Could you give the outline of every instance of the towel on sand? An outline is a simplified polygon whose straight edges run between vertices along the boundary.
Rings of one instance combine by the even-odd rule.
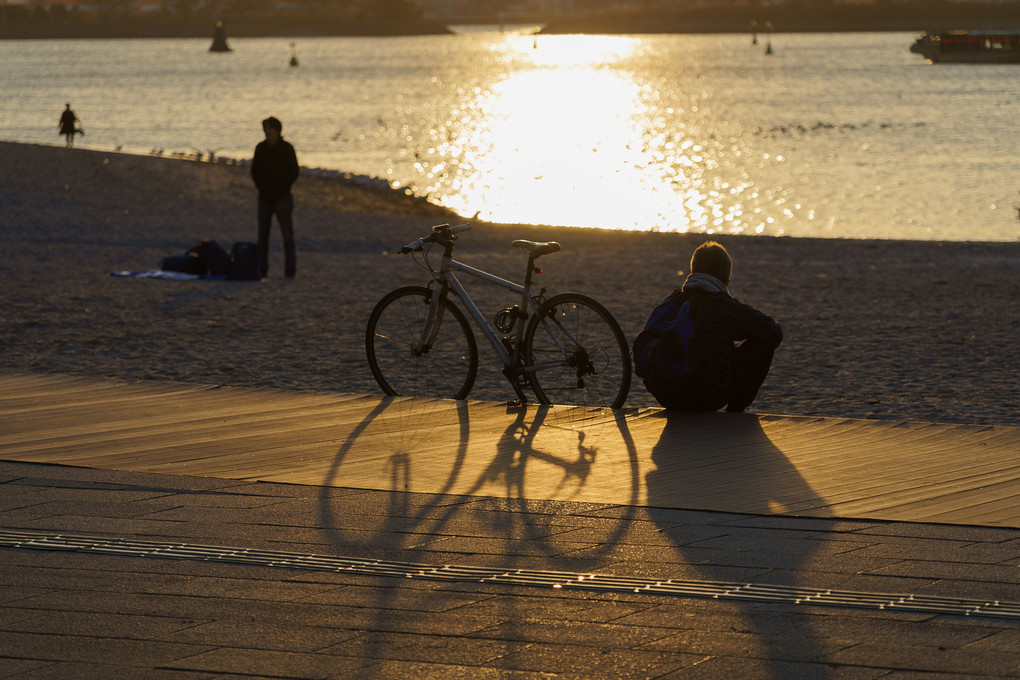
[[[111,272],[111,275],[120,277],[143,278],[152,278],[181,281],[202,279],[207,280],[223,280],[229,278],[225,275],[200,275],[156,269],[150,269],[139,271],[117,271]]]

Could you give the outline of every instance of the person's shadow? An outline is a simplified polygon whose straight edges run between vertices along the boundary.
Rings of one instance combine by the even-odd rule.
[[[817,517],[825,501],[817,496],[796,468],[766,434],[757,415],[716,413],[698,414],[663,413],[659,416],[667,420],[651,456],[653,466],[646,474],[648,514],[679,555],[688,577],[701,580],[803,587],[825,584],[802,582],[804,572],[812,570],[833,521]],[[794,610],[794,605],[770,605],[733,601],[727,604],[712,602],[706,605],[731,618],[732,634],[740,638],[731,643],[753,647],[746,661],[755,665],[744,677],[784,678],[791,662],[798,663],[798,677],[823,679],[831,677],[808,625],[817,618]],[[697,635],[679,635],[680,652],[714,654]],[[813,507],[813,519],[791,520],[756,516],[792,513],[798,508]],[[684,508],[733,508],[737,514],[685,510]],[[789,630],[800,628],[795,653],[791,648]]]

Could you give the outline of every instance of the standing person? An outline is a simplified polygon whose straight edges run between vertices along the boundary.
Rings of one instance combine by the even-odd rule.
[[[290,189],[301,173],[293,146],[282,138],[282,124],[276,117],[268,117],[262,123],[265,139],[257,144],[251,166],[251,174],[258,191],[258,241],[261,276],[268,275],[269,242],[272,218],[275,213],[281,229],[285,255],[285,276],[292,279],[296,273],[296,259],[292,215],[294,202]]]
[[[676,333],[686,337],[687,352],[671,349],[679,355],[671,370],[661,370],[662,360],[658,361],[659,369],[643,368],[647,331],[643,331],[635,343],[635,359],[649,391],[665,409],[684,411],[715,411],[725,406],[728,412],[743,412],[754,400],[770,369],[774,352],[784,338],[780,325],[770,317],[732,297],[728,290],[733,262],[723,245],[710,241],[698,246],[691,259],[690,272],[683,285],[666,299],[675,306],[659,306],[649,321],[649,328],[657,316],[670,320],[680,317],[684,303],[690,302],[683,315],[683,330]],[[672,347],[683,345],[682,341],[672,343]],[[649,337],[656,337],[654,330]]]
[[[85,134],[77,125],[80,121],[72,109],[70,103],[67,103],[64,110],[61,115],[59,123],[59,134],[64,135],[66,140],[66,147],[72,147],[74,142],[74,134]]]

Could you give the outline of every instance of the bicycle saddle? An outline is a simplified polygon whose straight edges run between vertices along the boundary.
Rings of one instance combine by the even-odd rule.
[[[515,247],[521,248],[530,253],[533,258],[537,258],[543,255],[558,252],[561,248],[560,244],[556,242],[538,242],[526,240],[516,240],[511,243]]]

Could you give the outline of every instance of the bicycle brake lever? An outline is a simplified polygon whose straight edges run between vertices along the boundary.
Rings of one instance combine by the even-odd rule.
[[[402,254],[406,254],[415,251],[421,250],[425,239],[418,239],[418,240],[403,246],[401,248],[399,252]]]

